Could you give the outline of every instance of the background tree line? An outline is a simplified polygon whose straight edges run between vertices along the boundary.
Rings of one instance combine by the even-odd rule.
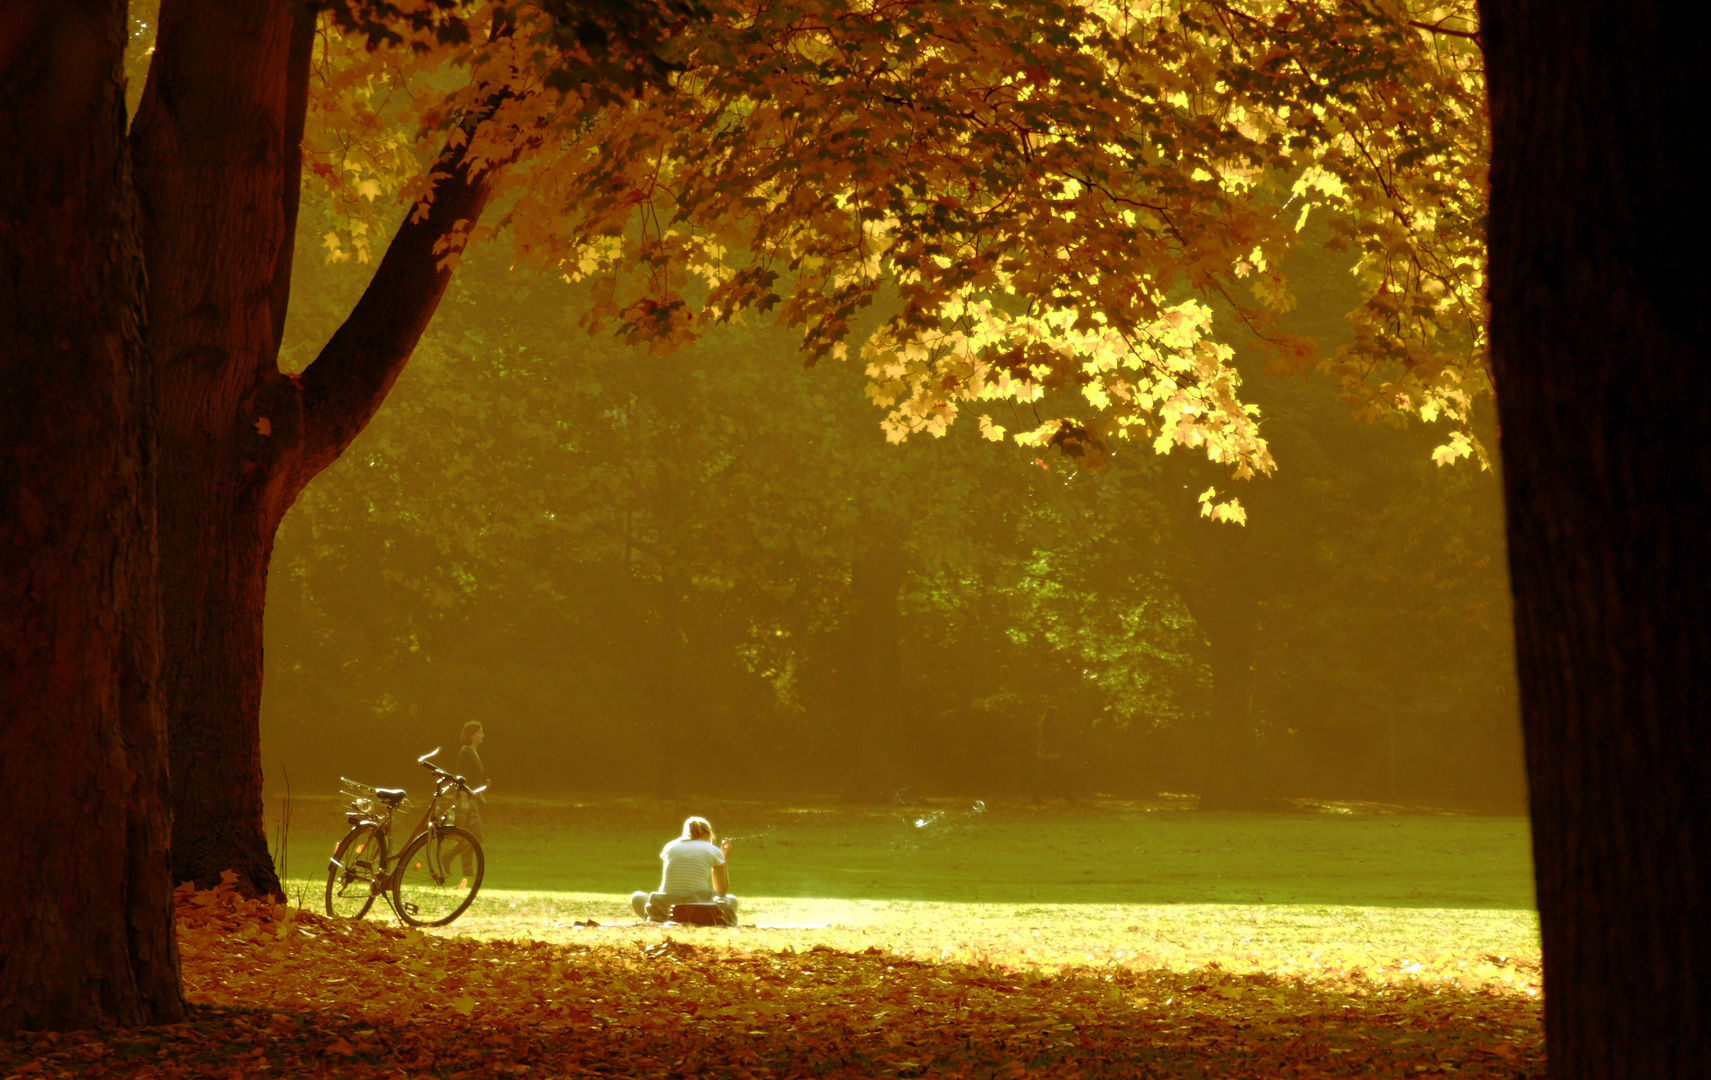
[[[342,772],[384,777],[473,717],[492,725],[494,766],[510,790],[702,791],[672,771],[673,747],[716,747],[725,794],[813,788],[881,799],[900,789],[994,793],[1191,791],[1246,805],[1265,795],[1365,798],[1513,809],[1523,801],[1497,483],[1493,473],[1431,464],[1435,434],[1400,424],[1355,425],[1325,384],[1253,375],[1244,386],[1285,469],[1240,488],[1252,512],[1245,527],[1203,520],[1196,497],[1220,471],[1136,448],[1082,469],[1072,456],[987,445],[974,425],[887,446],[856,366],[836,361],[800,368],[790,334],[751,326],[729,326],[691,347],[663,353],[578,331],[588,293],[479,252],[468,259],[388,408],[291,513],[280,530],[269,597],[265,727],[269,780],[326,789]],[[298,266],[290,335],[308,358],[361,286],[361,269],[316,258]],[[1353,290],[1335,256],[1289,268],[1305,298],[1290,328],[1335,342]],[[1218,680],[1236,705],[1219,719]],[[304,247],[325,220],[308,212]]]

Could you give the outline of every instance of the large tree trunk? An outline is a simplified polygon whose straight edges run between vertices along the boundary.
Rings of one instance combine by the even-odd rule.
[[[307,6],[271,0],[167,0],[162,4],[155,56],[131,135],[148,269],[149,342],[158,363],[160,411],[160,562],[164,616],[163,701],[170,733],[174,802],[172,876],[210,886],[231,869],[249,891],[279,891],[266,845],[259,761],[262,618],[268,564],[277,525],[303,487],[344,449],[378,409],[436,307],[451,274],[433,248],[458,221],[477,222],[490,194],[489,175],[471,177],[459,149],[442,155],[431,211],[401,227],[357,308],[301,377],[283,375],[276,362],[289,286],[300,170],[300,151],[314,23]]]
[[[162,581],[167,645],[162,670],[174,779],[173,877],[209,886],[229,868],[254,892],[279,892],[266,844],[260,783],[259,724],[262,613],[273,533],[294,495],[287,463],[301,437],[302,417],[289,384],[275,367],[276,270],[292,249],[286,201],[299,182],[287,159],[289,65],[293,19],[285,3],[163,3],[153,64],[132,135],[149,257],[149,338],[160,368]]]
[[[143,269],[124,131],[125,4],[119,0],[39,0],[0,7],[0,316],[0,598],[0,819],[7,823],[9,843],[0,876],[0,1031],[170,1022],[183,1017],[166,858],[170,824],[163,720],[155,701],[160,639],[154,560],[155,523],[151,388],[140,335]]]
[[[1556,1080],[1711,1076],[1711,618],[1711,363],[1706,355],[1711,304],[1706,255],[1709,210],[1697,184],[1705,132],[1707,11],[1703,6],[1650,3],[1610,5],[1577,0],[1517,0],[1484,5],[1484,33],[1493,124],[1491,259],[1492,341],[1500,407],[1519,665],[1544,961],[1547,1050]]]

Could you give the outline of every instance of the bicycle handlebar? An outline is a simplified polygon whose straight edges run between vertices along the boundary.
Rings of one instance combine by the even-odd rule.
[[[434,757],[439,753],[441,748],[437,747],[432,751],[418,758],[418,763],[435,774],[436,778],[449,781],[457,787],[470,794],[479,794],[485,791],[488,785],[484,784],[479,788],[473,789],[469,788],[464,777],[449,772],[432,763],[430,759]]]

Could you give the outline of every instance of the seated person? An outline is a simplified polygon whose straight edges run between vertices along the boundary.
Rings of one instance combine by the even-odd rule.
[[[631,898],[632,907],[639,917],[657,921],[668,921],[673,904],[714,903],[719,905],[729,924],[735,924],[736,899],[728,895],[728,877],[726,863],[730,848],[730,840],[726,839],[716,848],[713,843],[714,834],[710,823],[702,817],[690,817],[684,823],[682,837],[667,844],[661,853],[664,866],[661,884],[657,892],[635,892]]]

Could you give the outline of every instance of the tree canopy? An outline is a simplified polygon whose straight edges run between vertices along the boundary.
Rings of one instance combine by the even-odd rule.
[[[1235,479],[1273,468],[1256,410],[1241,401],[1232,340],[1263,351],[1273,372],[1321,368],[1336,375],[1359,416],[1415,416],[1451,426],[1438,459],[1485,453],[1472,428],[1475,402],[1489,395],[1482,326],[1485,117],[1475,25],[1467,7],[1389,4],[810,2],[701,4],[658,11],[645,57],[659,77],[617,102],[554,6],[401,4],[412,25],[365,36],[344,8],[321,39],[305,151],[311,174],[328,184],[343,218],[323,239],[333,258],[368,259],[388,195],[423,196],[441,143],[467,146],[473,169],[492,169],[502,219],[446,238],[448,260],[471,238],[505,232],[520,263],[593,285],[586,325],[669,347],[722,322],[760,315],[800,329],[808,361],[859,354],[891,439],[943,429],[972,408],[984,435],[1096,457],[1116,437],[1198,449]],[[1355,254],[1361,285],[1352,339],[1321,357],[1313,340],[1280,331],[1276,317],[1296,304],[1281,266],[1317,211],[1329,228],[1317,241]],[[882,296],[896,298],[876,328],[852,340],[857,313]],[[1227,490],[1205,504],[1209,514],[1241,518]]]

